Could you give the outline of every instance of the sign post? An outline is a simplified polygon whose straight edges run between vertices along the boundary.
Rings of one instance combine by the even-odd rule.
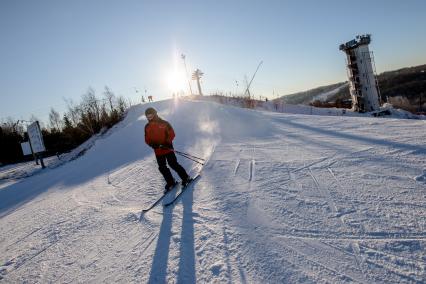
[[[44,170],[45,166],[43,160],[42,153],[46,150],[45,148],[43,139],[38,120],[27,126],[27,131],[29,138],[31,148],[36,157],[40,159],[41,165]]]

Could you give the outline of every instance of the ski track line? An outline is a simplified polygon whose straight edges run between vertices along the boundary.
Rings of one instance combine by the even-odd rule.
[[[22,237],[17,240],[11,244],[9,244],[6,248],[6,250],[9,250],[10,247],[18,243],[19,243],[32,235],[38,231],[42,229],[42,227],[41,227],[39,228],[38,228],[34,230]]]
[[[314,263],[310,266],[312,267],[316,266],[317,267],[323,267],[328,270],[333,272],[336,274],[340,274],[349,279],[351,279],[354,281],[352,277],[350,277],[343,273],[336,271],[333,269],[327,267],[322,264],[312,260],[308,259],[307,260],[307,256],[303,254],[302,257],[306,259],[305,260],[304,263],[299,260],[295,258],[297,264],[298,262],[299,266],[303,267],[306,262]],[[251,181],[249,184],[249,190],[251,186]],[[307,240],[305,239],[301,239],[301,241]],[[312,272],[316,270],[312,268]],[[361,282],[363,281],[358,281]]]
[[[116,195],[114,191],[110,191],[109,194],[111,198],[121,204],[123,203]],[[114,185],[110,184],[115,188],[119,189],[121,188]],[[107,203],[110,201],[106,201]],[[111,203],[110,205],[112,205]]]
[[[8,271],[7,271],[6,275],[11,275],[9,274],[14,273],[20,269],[25,264],[30,264],[33,259],[47,251],[50,248],[58,244],[60,240],[64,240],[68,237],[64,237],[56,240],[52,242],[48,243],[48,245],[43,247],[33,254],[26,258],[24,257],[27,256],[25,253],[18,256],[18,258],[22,256],[23,260],[19,259],[20,262],[15,266],[14,266],[12,270]],[[15,258],[12,259],[16,259],[16,256]],[[17,262],[12,262],[15,263]]]
[[[384,275],[375,275],[378,277],[383,277],[384,280],[387,280],[386,277],[390,273],[384,272],[383,273],[383,269],[387,270],[387,271],[396,275],[405,280],[409,280],[414,283],[423,283],[425,282],[420,282],[412,277],[413,276],[402,274],[404,273],[397,271],[399,270],[392,270],[392,267],[389,267],[385,265],[389,263],[382,262],[384,263],[381,263],[375,262],[370,259],[366,259],[366,263],[369,264],[370,264],[381,269],[381,271],[380,272]]]
[[[351,253],[339,247],[333,245],[323,240],[320,240],[321,243],[349,256],[354,258],[356,264],[358,268],[362,273],[362,277],[365,281],[367,283],[371,283],[372,280],[368,279],[370,278],[365,268],[364,269],[365,263],[361,256],[358,242],[354,241],[355,242],[351,242],[351,246],[353,253]],[[368,266],[367,269],[368,271]]]
[[[238,158],[235,165],[233,173],[235,177],[237,173],[240,166],[240,158]]]
[[[370,282],[371,277],[369,276],[370,274],[368,268],[368,264],[366,268],[365,269],[366,264],[361,255],[359,244],[359,242],[357,241],[351,241],[351,247],[353,252],[354,252],[353,256],[355,260],[355,262],[357,266],[361,271],[364,277],[364,279],[368,282],[366,283]]]
[[[303,191],[303,186],[301,182],[300,184],[300,180],[297,175],[297,173],[295,170],[294,172],[290,170],[291,166],[291,162],[289,165],[286,165],[287,170],[289,177],[289,179],[285,181],[288,181],[293,182],[293,183],[297,189],[301,192]],[[287,155],[288,157],[288,152]],[[294,162],[295,164],[295,161]]]
[[[302,220],[311,222],[312,220],[312,219],[301,214],[296,211],[295,210],[294,208],[288,209],[290,208],[283,208],[283,211],[288,212],[295,215]],[[286,224],[290,224],[289,228],[294,228],[294,224],[288,223]],[[297,211],[297,208],[296,209]]]
[[[290,171],[293,173],[303,170],[312,166],[320,163],[328,159],[328,157],[320,159],[319,161],[312,162],[311,164],[307,165],[305,165],[305,162],[303,157],[303,155],[301,160],[304,165],[303,167],[300,167],[296,169]]]
[[[334,269],[311,258],[306,254],[293,247],[281,242],[281,245],[287,248],[287,256],[288,256],[287,260],[301,267],[305,268],[308,266],[311,271],[316,272],[318,271],[314,267],[318,267],[321,269],[328,271],[329,276],[334,276],[330,272],[340,275],[354,282],[364,283],[364,282],[349,276],[343,272]],[[319,273],[314,273],[315,276],[320,277]],[[290,261],[290,257],[292,258]]]
[[[255,161],[253,160],[251,160],[249,164],[249,181],[251,182],[253,180],[254,172],[254,167]]]
[[[104,205],[109,206],[114,205],[114,201],[119,202],[117,203],[123,204],[123,201],[119,199],[113,191],[109,192],[108,191],[108,196],[113,200],[109,200],[107,196],[101,196],[106,198],[105,200],[97,201],[92,201],[86,196],[88,195],[84,195],[84,191],[80,192],[73,192],[72,195],[72,199],[79,205],[77,206],[82,206],[87,205],[97,209],[101,209]],[[98,190],[98,189],[103,187],[103,185],[101,185],[96,182],[94,184],[90,184],[89,186],[89,190],[94,191]],[[81,195],[81,197],[77,197],[77,195]],[[113,185],[111,185],[114,187],[119,188]]]
[[[101,253],[99,252],[93,257],[91,262],[82,269],[77,272],[80,274],[92,266],[96,261],[101,269],[107,267],[103,264],[107,264],[112,260],[110,259],[115,259],[114,255],[116,254],[117,248],[122,248],[125,244],[129,244],[128,240],[126,239],[121,242],[115,242],[113,247],[111,247],[107,253],[102,253],[102,258],[98,258]],[[151,234],[143,240],[138,242],[131,247],[128,251],[128,255],[132,255],[130,256],[133,257],[139,258],[143,256],[156,238],[160,232],[151,232]],[[129,264],[123,261],[123,262],[117,264],[121,267],[125,266],[127,268],[133,267],[134,264],[138,264],[137,261],[133,262],[129,267]],[[137,256],[133,256],[130,252],[134,251],[138,251],[138,248],[142,246],[147,243],[140,252]],[[70,282],[74,282],[80,275],[76,275]],[[120,232],[126,231],[125,229]],[[76,264],[79,266],[81,264]]]
[[[416,234],[411,235],[402,233],[388,233],[387,236],[382,236],[373,234],[355,235],[351,232],[324,232],[318,231],[314,232],[310,232],[298,230],[299,232],[294,231],[292,234],[290,234],[282,228],[276,229],[270,228],[275,232],[282,238],[288,238],[312,240],[337,241],[346,241],[350,240],[359,241],[365,241],[369,240],[380,241],[426,241],[426,233],[416,237]]]
[[[388,206],[400,206],[409,207],[410,209],[419,208],[426,209],[426,205],[412,203],[406,202],[397,202],[390,200],[385,200],[381,199],[379,200],[375,200],[375,201],[385,205]],[[359,199],[355,199],[351,198],[352,199],[347,198],[349,199],[336,199],[337,201],[350,202],[352,205],[356,203],[356,204],[363,205],[370,204],[364,200]]]
[[[44,247],[32,255],[28,258],[24,260],[24,261],[20,263],[16,266],[15,266],[13,270],[7,273],[8,274],[18,271],[24,264],[28,264],[28,262],[29,262],[33,259],[46,251],[51,247],[57,244],[58,242],[59,241],[54,241],[56,242],[51,243],[48,245]]]
[[[365,282],[353,278],[353,277],[349,276],[343,272],[338,271],[319,262],[310,258],[305,254],[293,248],[286,245],[287,249],[292,250],[292,251],[297,253],[304,259],[305,263],[312,263],[311,268],[312,271],[315,271],[314,266],[318,266],[335,273],[336,274],[341,275],[348,279],[351,279],[352,281],[361,282],[359,283]],[[253,157],[250,164],[250,179],[249,177],[250,182],[249,187],[251,186],[251,183],[253,176],[254,169],[253,169],[255,161],[253,155]],[[297,258],[293,259],[297,262],[292,262],[298,264],[299,266],[304,267],[303,261]],[[308,239],[298,238],[300,241],[304,242]],[[319,163],[329,158],[326,158],[319,161],[313,163]],[[320,192],[322,196],[323,194],[319,188],[318,189]],[[315,178],[313,177],[316,182],[317,182]]]
[[[252,156],[250,161],[249,164],[249,178],[250,184],[254,178],[255,166],[255,146],[253,146],[251,156]]]
[[[23,241],[34,234],[44,228],[42,227],[36,229],[24,236],[20,238],[16,241],[14,243],[10,244],[6,247],[6,250],[9,250],[10,248],[10,247]],[[55,223],[49,226],[56,226],[67,222],[69,220],[64,220]],[[42,232],[47,233],[49,232],[49,230],[45,230]]]
[[[92,208],[99,210],[101,210],[101,209],[104,204],[105,203],[91,201],[85,196],[82,198],[77,197],[78,194],[81,194],[81,193],[76,194],[78,193],[73,192],[71,197],[77,205],[78,206],[89,206]]]
[[[229,241],[229,239],[237,239],[239,238],[234,236],[235,232],[231,229],[224,225],[223,230],[223,237],[225,248],[225,255],[226,259],[227,271],[230,277],[230,283],[236,282],[238,281],[232,281],[232,270],[238,270],[240,278],[239,277],[240,282],[245,284],[251,282],[246,280],[247,275],[246,266],[241,263],[244,258],[239,247],[242,244],[238,240],[233,242]],[[228,261],[231,260],[231,263]]]
[[[301,160],[304,166],[294,169],[291,170],[292,173],[295,173],[299,171],[303,170],[307,168],[310,168],[315,165],[320,164],[325,161],[328,160],[330,160],[329,164],[326,167],[328,166],[328,167],[334,164],[342,159],[342,158],[337,159],[339,160],[335,160],[333,159],[337,156],[338,152],[336,152],[330,156],[327,157],[319,158],[319,160],[313,162],[307,165],[305,164],[305,160],[302,153],[301,158]],[[325,168],[324,167],[320,167],[323,168]]]
[[[25,264],[29,264],[35,258],[39,256],[47,251],[54,246],[60,244],[65,244],[66,241],[77,232],[76,227],[74,227],[74,231],[63,236],[53,241],[53,242],[48,240],[44,242],[44,246],[36,252],[30,255],[26,254],[26,252],[17,257],[23,259],[19,259],[19,264],[18,262],[16,266],[14,266],[12,270],[8,271],[7,271],[6,275],[9,275],[16,272],[17,271]],[[54,229],[57,225],[65,223],[75,224],[74,220],[64,220],[50,225],[48,229],[44,231],[46,235],[47,234],[52,231],[54,231]],[[42,239],[42,243],[43,245],[43,241]],[[16,257],[13,259],[17,259]]]
[[[241,154],[243,150],[243,149],[240,148],[239,151],[236,162],[233,173],[234,173],[234,175],[235,177],[237,173],[240,166],[241,160]]]
[[[335,278],[337,274],[346,278],[344,279],[354,282],[363,283],[365,282],[358,279],[354,279],[354,277],[349,276],[344,272],[338,271],[333,268],[329,267],[325,264],[320,263],[318,260],[310,258],[308,255],[284,243],[281,244],[286,247],[288,251],[287,255],[292,257],[292,261],[288,258],[286,259],[302,268],[310,267],[308,268],[313,272],[312,274],[315,279],[318,280],[317,278],[322,278],[324,277],[318,274],[318,270],[324,271],[324,270],[328,271],[328,277]],[[331,279],[326,279],[329,280]]]
[[[380,258],[374,257],[376,258],[366,258],[365,264],[368,268],[368,263],[372,264],[376,267],[380,267],[385,269],[391,273],[395,274],[399,276],[404,279],[410,278],[409,279],[414,282],[419,282],[410,274],[414,274],[417,276],[424,275],[425,267],[425,262],[421,260],[414,260],[410,258],[404,257],[389,253],[385,253],[366,246],[362,246],[369,251],[373,251],[378,254],[382,257],[399,258],[393,262],[391,261],[386,261],[386,259]],[[384,277],[388,275],[388,273],[384,273]],[[400,271],[405,269],[410,271]],[[419,264],[423,262],[423,265]]]
[[[313,173],[310,166],[308,169],[309,174],[313,180],[318,191],[323,197],[327,202],[329,207],[334,214],[338,213],[337,207],[331,196],[330,192],[326,189],[323,190],[318,180]],[[364,277],[366,277],[367,282],[369,282],[369,277],[367,271],[363,270],[362,259],[358,253],[354,249],[355,254],[354,256],[356,264],[362,273]],[[339,219],[344,227],[347,227],[343,219],[343,216],[340,216]],[[353,241],[352,244],[355,242],[357,241]],[[329,169],[330,169],[328,165],[327,167]]]
[[[347,228],[347,224],[345,222],[344,217],[345,215],[354,213],[357,210],[353,211],[343,212],[339,213],[335,202],[331,195],[330,191],[327,188],[321,187],[318,181],[313,173],[309,167],[309,170],[310,174],[316,185],[318,189],[323,188],[325,189],[325,194],[324,196],[329,204],[330,202],[332,206],[331,208],[334,212],[339,218],[343,226]],[[344,192],[343,186],[340,183],[335,175],[331,169],[329,165],[327,167],[328,172],[330,173],[340,189]],[[353,202],[350,202],[353,207],[356,207],[351,203]],[[319,190],[320,192],[323,190]]]
[[[340,252],[345,254],[351,257],[352,257],[356,256],[352,253],[342,248],[330,243],[327,241],[323,240],[319,240],[319,242],[334,249],[335,250],[340,251]]]
[[[201,226],[200,231],[206,232],[208,234],[202,237],[207,241],[201,242],[195,246],[196,255],[198,256],[206,252],[210,252],[214,253],[216,251],[208,250],[208,247],[214,245],[215,238],[219,238],[223,241],[224,251],[226,271],[232,280],[232,271],[239,271],[242,283],[251,283],[243,280],[246,278],[241,276],[242,271],[246,265],[242,265],[241,261],[244,257],[239,248],[243,244],[240,239],[235,237],[235,231],[226,224],[231,221],[228,218],[229,216],[222,213],[221,209],[213,210],[219,215],[211,216],[198,215],[197,218],[203,221],[198,223]],[[199,273],[202,273],[206,271],[210,271],[210,267],[207,262],[207,267],[205,264],[201,265]],[[220,230],[215,227],[222,227],[222,236],[219,235]],[[223,221],[226,223],[216,223],[219,221]],[[214,223],[214,228],[209,224]],[[236,241],[230,241],[232,240],[236,238]],[[213,280],[209,279],[209,283]],[[209,261],[206,258],[205,261]],[[233,281],[229,282],[233,284]]]
[[[111,174],[113,181],[110,183],[115,187],[121,188],[120,187],[119,185],[123,182],[126,181],[130,178],[134,177],[136,173],[140,172],[141,169],[143,169],[143,166],[139,164],[137,164],[133,166],[127,171],[126,170],[127,167],[125,167],[119,170],[118,172]],[[109,176],[111,175],[108,175],[108,181],[110,181]],[[116,179],[119,179],[118,182],[115,182]],[[124,176],[122,179],[121,176]],[[115,176],[116,174],[117,178]]]
[[[280,186],[287,186],[291,184],[292,180],[290,179],[279,179],[278,177],[276,178],[271,178],[270,180],[266,181],[260,181],[259,184],[261,186],[267,186],[273,184],[274,184],[275,181],[278,181]],[[266,189],[265,191],[267,192],[276,189]]]
[[[412,262],[421,262],[425,264],[425,272],[426,270],[426,259],[420,258],[414,258],[400,255],[390,252],[386,252],[378,250],[374,248],[370,247],[366,245],[361,245],[360,247],[364,248],[365,250],[369,250],[385,255],[408,260]]]
[[[117,202],[122,204],[123,202],[118,198],[116,196],[114,192],[111,192],[110,195],[111,196],[113,200],[117,201]]]
[[[307,242],[302,240],[299,240],[304,248],[308,247],[314,249],[314,252],[317,248],[318,250],[318,245],[323,245],[329,247],[341,254],[347,254],[344,250],[337,249],[323,242],[319,241],[317,246],[311,242]],[[291,248],[295,249],[298,252],[304,255],[309,259],[321,264],[327,267],[329,267],[329,269],[336,270],[336,268],[333,268],[326,265],[328,264],[322,264],[323,257],[320,253],[320,255],[313,254],[313,256],[319,257],[319,259],[314,257],[309,256],[306,252],[304,252],[297,248],[298,246],[299,245],[291,246]],[[338,271],[340,274],[346,277],[353,279],[355,278],[355,281],[357,281],[361,283],[365,283],[365,282],[369,283],[363,276],[364,271],[358,267],[358,268],[361,273],[361,278],[362,280],[359,279],[360,276],[356,275],[349,276],[343,271]],[[332,255],[336,254],[327,250],[326,252],[331,254]],[[324,248],[320,247],[320,250],[322,253]],[[335,262],[336,266],[337,265],[341,264]],[[351,263],[346,262],[346,264],[350,265]],[[350,258],[354,256],[349,254]],[[336,257],[335,261],[339,258],[337,257]],[[326,259],[329,260],[331,259]]]
[[[328,203],[328,207],[330,208],[333,213],[337,214],[338,211],[335,203],[332,199],[329,191],[326,189],[323,190],[323,188],[320,184],[318,180],[313,173],[310,167],[308,167],[308,171],[315,184],[318,191],[326,201]],[[343,221],[339,218],[343,225],[345,225]]]
[[[370,275],[368,271],[368,266],[366,271],[365,267],[366,263],[365,262],[361,256],[359,245],[359,241],[355,240],[351,242],[351,246],[354,253],[354,257],[359,268],[363,273],[363,274],[368,283],[371,279]],[[330,167],[329,165],[327,168],[328,171],[336,182],[336,183],[342,192],[344,192],[344,188],[343,187]],[[339,218],[342,222],[342,224],[346,227],[348,227],[345,222],[344,219],[344,215],[354,213],[354,212],[350,212],[352,213],[347,213],[343,215],[340,215]],[[352,207],[355,207],[350,201],[348,202],[351,203]],[[370,150],[370,148],[367,149]]]
[[[145,244],[152,235],[155,234],[148,243],[142,250],[142,252],[139,256],[143,255],[146,251],[151,245],[155,239],[156,239],[159,234],[159,232],[155,233],[153,232],[147,239],[147,240],[142,243],[141,244],[141,245]]]
[[[324,194],[324,193],[317,179],[314,175],[310,167],[310,166],[306,168],[308,168],[310,176],[313,179],[318,191],[326,200],[333,212],[337,214],[337,208],[334,202],[331,198],[330,193]],[[297,178],[293,175],[296,175],[296,171],[292,172],[290,172],[290,170],[287,165],[287,171],[291,180],[293,181],[296,187],[298,187],[298,185]],[[358,260],[356,256],[355,255],[355,260],[357,264],[358,268],[362,273],[365,276],[365,272],[361,265],[358,265]],[[341,216],[340,219],[344,227],[346,227],[346,223],[342,220]],[[306,243],[307,239],[298,239],[304,243]],[[316,163],[317,164],[329,158],[324,158],[326,159],[321,160]],[[360,282],[365,282],[366,279],[362,279],[364,280],[362,281],[356,280]],[[292,213],[294,213],[299,216],[301,216],[300,215],[294,212]],[[337,162],[336,160],[332,163]],[[334,157],[335,155],[331,156]],[[330,205],[331,202],[331,207]]]
[[[418,266],[419,269],[417,270],[421,271],[422,269],[421,265],[418,263],[425,263],[425,260],[424,260],[420,258],[412,259],[414,258],[398,255],[389,252],[385,252],[363,245],[360,246],[360,247],[364,248],[365,250],[372,251],[377,254],[384,255],[382,256],[387,256],[393,258],[397,258],[405,262],[414,266]]]
[[[138,248],[142,246],[144,244],[146,244],[139,252],[137,256],[131,255],[132,258],[136,258],[129,266],[127,263],[126,269],[131,268],[132,268],[136,265],[140,265],[139,264],[138,260],[147,253],[148,249],[153,243],[157,238],[159,236],[159,232],[155,233],[154,232],[151,234],[155,234],[151,237],[150,235],[143,243],[141,243],[132,248],[131,251],[136,253],[138,252]],[[125,266],[124,265],[124,263],[122,263],[121,267]]]

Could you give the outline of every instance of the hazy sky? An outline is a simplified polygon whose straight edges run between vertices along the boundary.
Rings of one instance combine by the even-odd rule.
[[[250,79],[260,61],[264,60],[250,89],[253,94],[273,97],[273,93],[281,95],[346,80],[344,53],[338,50],[339,44],[351,40],[358,34],[372,33],[370,49],[374,52],[377,71],[381,72],[426,63],[426,0],[394,0],[346,1],[342,0],[282,1],[126,1],[77,0],[67,1],[0,0],[0,118],[12,117],[28,119],[32,113],[41,119],[46,119],[51,106],[63,113],[66,106],[64,98],[77,101],[91,86],[100,97],[106,84],[117,95],[122,95],[136,101],[140,100],[134,88],[157,99],[169,98],[176,89],[188,90],[181,53],[185,54],[189,71],[199,68],[205,73],[202,84],[205,94],[217,91],[242,92],[245,75]],[[193,91],[197,87],[193,81]]]

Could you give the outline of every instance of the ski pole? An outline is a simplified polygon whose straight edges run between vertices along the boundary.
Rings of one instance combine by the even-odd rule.
[[[187,156],[175,151],[176,153],[186,158],[195,162],[199,164],[203,165],[205,164],[192,158]]]
[[[174,152],[177,154],[188,157],[199,160],[205,162],[205,159],[189,154],[184,152],[178,151],[172,148],[168,148],[163,146],[160,146],[160,148],[173,151]]]
[[[174,150],[174,152],[181,155],[185,155],[192,158],[203,161],[205,161],[205,159],[197,157],[197,156],[190,155],[190,154]]]
[[[200,161],[190,156],[186,155],[186,153],[178,152],[175,153],[181,156],[196,162],[202,165],[206,164],[205,163],[205,160]]]
[[[199,161],[183,154],[177,153],[179,155],[186,158],[196,162],[204,165],[204,161]]]

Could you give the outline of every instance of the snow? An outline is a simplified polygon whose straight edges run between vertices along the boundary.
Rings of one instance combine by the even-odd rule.
[[[346,83],[338,87],[327,92],[324,92],[313,97],[311,101],[317,101],[315,100],[322,101],[327,101],[328,98],[336,94],[341,90],[347,87],[348,87],[348,83]]]
[[[426,121],[408,119],[290,114],[244,109],[210,102],[170,100],[132,107],[124,120],[109,131],[90,142],[84,155],[55,167],[35,171],[29,176],[14,180],[10,171],[0,188],[0,282],[58,283],[195,283],[347,283],[421,283],[426,281],[426,130]],[[149,106],[157,108],[161,116],[170,121],[176,131],[175,148],[207,159],[199,180],[171,207],[158,206],[139,219],[140,211],[150,205],[161,195],[163,184],[152,150],[144,144],[144,109]],[[198,166],[179,156],[179,162],[193,174],[199,171]],[[11,168],[2,167],[0,175],[4,176]]]

